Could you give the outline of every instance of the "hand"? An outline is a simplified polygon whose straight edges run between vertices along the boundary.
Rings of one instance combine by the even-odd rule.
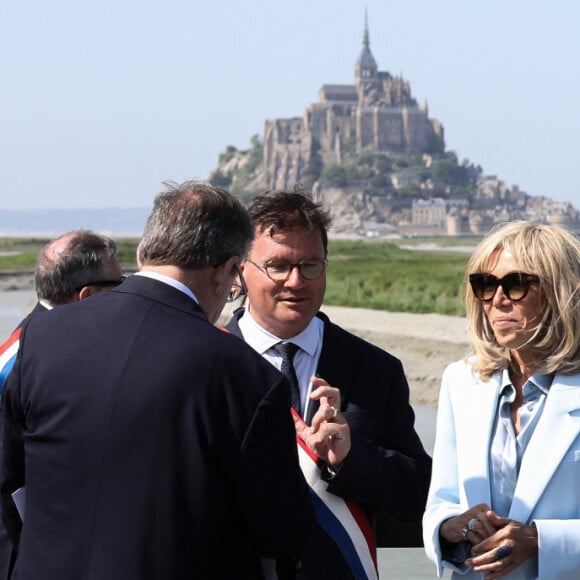
[[[312,383],[315,389],[311,394],[311,399],[320,401],[320,406],[313,418],[310,426],[295,420],[295,426],[298,435],[317,456],[335,469],[340,466],[350,451],[351,446],[350,429],[345,419],[340,413],[340,392],[338,388],[332,387],[323,379],[319,377],[312,377]]]
[[[496,532],[496,528],[487,515],[491,509],[484,503],[477,505],[460,515],[445,520],[441,525],[439,531],[440,535],[446,540],[453,543],[457,543],[463,540],[467,540],[476,545]]]
[[[537,555],[538,549],[538,539],[536,526],[528,526],[519,522],[498,516],[495,512],[488,510],[487,515],[488,521],[497,528],[497,532],[482,542],[472,547],[472,552],[477,555],[464,562],[473,567],[474,572],[486,573],[485,580],[493,580],[503,577],[511,572],[526,560]]]

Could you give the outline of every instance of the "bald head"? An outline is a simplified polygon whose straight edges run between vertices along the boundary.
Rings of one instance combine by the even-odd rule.
[[[70,244],[75,238],[78,239],[82,234],[79,232],[70,232],[59,237],[49,242],[42,251],[46,260],[53,263],[57,261],[59,256],[66,252]]]
[[[38,298],[44,300],[54,306],[71,302],[81,298],[80,293],[83,288],[94,284],[93,290],[99,290],[103,288],[96,282],[120,280],[122,272],[116,257],[116,243],[110,238],[88,230],[82,229],[67,233],[51,241],[41,250],[37,262],[35,274],[35,282]]]

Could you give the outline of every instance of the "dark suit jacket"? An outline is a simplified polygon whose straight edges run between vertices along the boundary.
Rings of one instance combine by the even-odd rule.
[[[18,325],[15,329],[15,332],[19,328],[21,328],[26,325],[31,318],[42,312],[46,312],[48,309],[44,305],[37,301],[34,307],[28,314]]]
[[[0,512],[0,580],[6,580],[10,577],[15,555],[13,550],[13,546],[10,540],[5,526],[1,518],[1,509]],[[48,310],[38,301],[32,310],[18,325],[13,332],[14,332],[26,325],[30,319],[40,312],[45,312]],[[4,386],[3,382],[0,382],[0,394]],[[0,397],[0,415],[2,408],[2,400]],[[1,431],[0,433],[0,442],[1,440]]]
[[[402,530],[407,536],[407,545],[421,545],[421,518],[425,507],[431,471],[431,461],[414,429],[414,414],[409,402],[409,390],[401,362],[390,354],[335,325],[324,314],[318,313],[324,324],[323,344],[317,374],[341,390],[341,411],[350,426],[352,448],[341,468],[329,482],[328,490],[341,497],[361,503],[373,527],[378,546],[402,545],[399,537]],[[336,546],[321,528],[317,527],[315,539],[310,543],[302,560],[301,579],[332,578],[351,578],[346,564]],[[233,333],[242,336],[237,323],[244,311],[238,310],[226,327]],[[311,403],[306,421],[310,422],[319,405]]]
[[[12,539],[20,544],[13,578],[20,580],[154,580],[260,578],[259,555],[286,557],[300,553],[314,519],[308,490],[298,466],[293,423],[288,413],[289,385],[280,373],[239,340],[215,328],[190,298],[165,283],[134,275],[113,291],[33,317],[24,330],[18,358],[6,385],[4,415],[4,453],[1,487],[5,521]],[[26,491],[26,514],[22,532],[9,494],[24,484]]]

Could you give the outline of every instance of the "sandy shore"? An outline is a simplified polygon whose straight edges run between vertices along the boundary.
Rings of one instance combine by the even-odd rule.
[[[402,361],[409,382],[411,393],[411,401],[416,404],[436,405],[440,384],[441,375],[446,365],[463,357],[469,345],[463,318],[433,314],[421,314],[397,313],[355,308],[326,306],[321,309],[337,324],[391,353]],[[0,292],[18,290],[33,291],[34,285],[32,273],[0,273]]]
[[[466,331],[464,318],[431,314],[397,313],[355,308],[325,306],[321,309],[337,324],[394,355],[402,361],[409,382],[412,403],[436,406],[438,397],[442,372],[449,363],[464,356],[470,344]]]

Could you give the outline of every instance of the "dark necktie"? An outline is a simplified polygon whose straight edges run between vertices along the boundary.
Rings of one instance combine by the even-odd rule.
[[[300,393],[297,376],[294,368],[293,361],[295,355],[299,348],[297,345],[287,342],[280,342],[273,346],[274,350],[282,357],[281,373],[288,379],[291,389],[291,405],[300,415],[301,411],[300,398]]]

